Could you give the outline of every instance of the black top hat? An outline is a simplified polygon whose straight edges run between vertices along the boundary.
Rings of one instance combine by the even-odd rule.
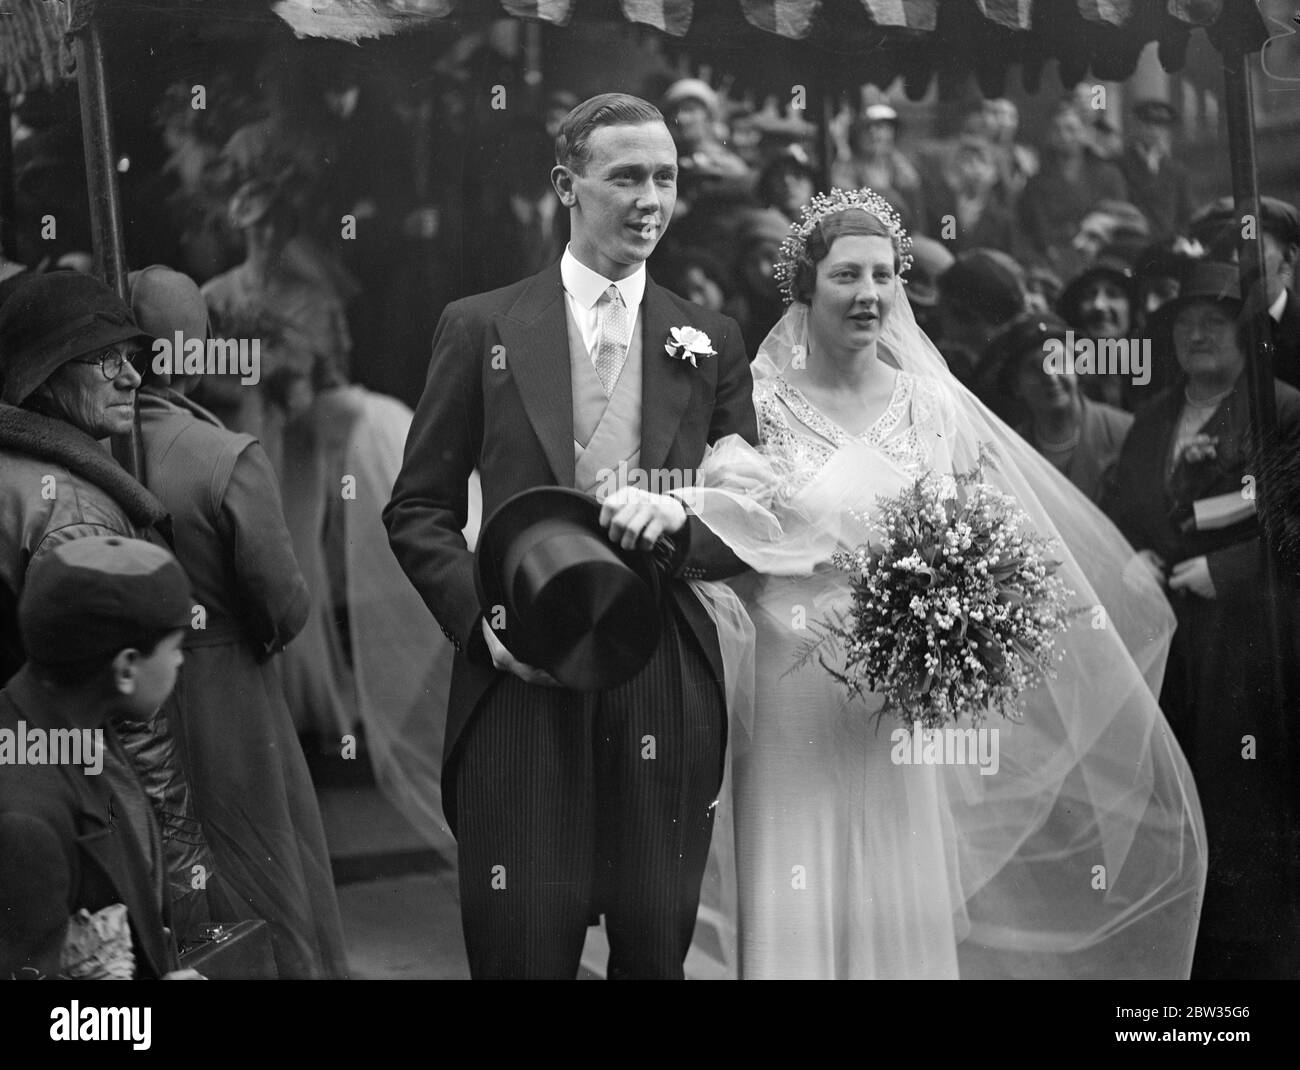
[[[502,610],[505,627],[495,631],[516,658],[547,672],[565,687],[581,691],[603,691],[625,682],[641,670],[655,651],[660,637],[659,576],[651,554],[625,550],[613,543],[598,522],[602,504],[593,497],[565,487],[536,487],[511,497],[496,509],[482,529],[478,542],[476,580],[483,612],[491,627]]]

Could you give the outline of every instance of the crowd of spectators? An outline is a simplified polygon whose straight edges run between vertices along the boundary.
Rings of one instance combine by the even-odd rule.
[[[475,106],[450,94],[430,113],[359,79],[267,68],[260,97],[230,89],[220,121],[194,110],[179,89],[157,113],[168,156],[160,222],[179,236],[173,263],[203,284],[154,268],[127,309],[100,285],[39,281],[49,264],[6,264],[0,298],[37,279],[23,308],[5,306],[0,335],[75,301],[131,328],[95,338],[96,360],[79,349],[52,363],[11,337],[0,425],[0,452],[35,478],[56,460],[76,496],[0,533],[0,597],[15,592],[35,545],[51,530],[147,537],[168,513],[189,520],[194,538],[175,542],[189,576],[212,574],[210,607],[226,617],[172,699],[184,724],[213,727],[197,673],[237,675],[263,691],[280,752],[292,730],[334,741],[363,725],[375,746],[406,731],[407,717],[448,668],[428,653],[444,649],[400,571],[357,549],[384,544],[378,509],[346,509],[347,500],[381,500],[391,486],[439,314],[449,300],[515,281],[560,258],[569,226],[548,181],[556,126],[578,97],[555,90],[485,140]],[[774,271],[783,237],[814,194],[831,186],[873,188],[892,203],[915,240],[907,296],[955,376],[1112,518],[1137,550],[1135,565],[1165,590],[1180,620],[1161,699],[1202,789],[1213,857],[1198,968],[1207,976],[1284,975],[1296,963],[1296,929],[1262,927],[1256,919],[1292,916],[1293,781],[1284,729],[1272,715],[1296,665],[1294,559],[1287,558],[1276,608],[1283,623],[1280,673],[1258,608],[1268,593],[1258,551],[1260,523],[1291,529],[1240,491],[1263,463],[1286,486],[1300,445],[1300,301],[1295,293],[1300,213],[1282,200],[1262,199],[1263,276],[1255,293],[1239,290],[1236,264],[1243,228],[1228,197],[1197,206],[1174,140],[1179,116],[1165,101],[1136,101],[1119,136],[1078,92],[1055,105],[1039,145],[1026,144],[1011,100],[986,100],[968,111],[953,139],[909,152],[898,109],[878,99],[832,131],[839,148],[824,174],[809,123],[771,112],[744,113],[702,78],[672,82],[658,101],[679,150],[676,213],[649,266],[658,280],[692,302],[736,319],[751,358],[784,309]],[[172,821],[161,846],[175,874],[196,863],[216,866],[235,905],[274,920],[277,963],[287,977],[341,974],[336,903],[310,900],[308,875],[327,866],[304,767],[294,760],[263,774],[284,789],[265,799],[249,783],[246,815],[204,815],[209,843],[184,831],[232,781],[193,771],[187,788],[160,718],[139,725],[140,746],[159,750],[152,801]],[[229,376],[147,382],[127,362],[187,307],[219,338],[261,339],[261,384],[250,392]],[[1277,432],[1265,458],[1251,424],[1243,312],[1266,312],[1276,378]],[[115,430],[113,391],[140,388],[147,461],[142,485],[109,468],[92,443]],[[237,857],[252,824],[276,831],[295,872],[272,880]],[[238,767],[219,734],[190,728],[178,742],[191,759]],[[1267,756],[1247,769],[1230,757],[1248,735]],[[166,451],[185,435],[194,458],[183,479]],[[204,516],[193,471],[228,454],[228,464],[204,483]],[[404,680],[371,664],[382,638],[387,665],[421,665]],[[168,314],[148,326],[150,286],[163,286]],[[0,682],[19,669],[19,651],[0,648]],[[385,777],[403,789],[402,748],[395,746]],[[278,677],[270,682],[262,662],[282,649]],[[222,635],[252,658],[215,650]],[[0,612],[16,620],[15,597]]]

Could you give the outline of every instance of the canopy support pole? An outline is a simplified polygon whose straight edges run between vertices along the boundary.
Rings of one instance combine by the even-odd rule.
[[[1242,42],[1242,20],[1238,21],[1224,45],[1222,59],[1225,92],[1224,107],[1228,136],[1234,206],[1239,235],[1239,275],[1243,306],[1243,342],[1246,350],[1250,413],[1257,448],[1275,449],[1277,420],[1272,334],[1268,314],[1267,286],[1263,271],[1262,215],[1259,196],[1250,56]],[[1287,674],[1283,663],[1278,562],[1261,518],[1260,556],[1264,583],[1263,615],[1273,677],[1274,706],[1268,724],[1288,757],[1287,768],[1296,770],[1295,738],[1288,725]],[[1256,471],[1254,491],[1257,511],[1262,512],[1271,505],[1266,472]],[[1293,902],[1300,882],[1294,857],[1288,869]],[[1253,237],[1245,238],[1245,216],[1254,219]],[[1293,812],[1298,800],[1285,793],[1287,807]]]
[[[104,54],[97,18],[93,17],[75,38],[75,50],[95,271],[123,300],[127,300],[127,278],[123,226],[117,180],[117,159],[114,146]],[[142,471],[140,438],[138,423],[130,435],[113,436],[112,445],[113,455],[127,472],[138,479]]]

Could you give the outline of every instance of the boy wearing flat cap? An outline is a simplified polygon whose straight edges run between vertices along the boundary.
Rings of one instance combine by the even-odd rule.
[[[175,945],[166,926],[169,910],[160,834],[149,801],[113,733],[112,717],[147,718],[161,705],[174,686],[192,602],[188,578],[170,553],[147,542],[116,536],[92,536],[64,543],[32,563],[19,605],[19,628],[30,660],[0,693],[0,978],[177,978]],[[71,732],[96,741],[82,748],[80,764],[52,742]]]

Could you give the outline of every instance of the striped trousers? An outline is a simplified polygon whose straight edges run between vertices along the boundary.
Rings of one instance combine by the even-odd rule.
[[[680,978],[693,932],[725,747],[725,713],[718,684],[695,639],[677,622],[670,597],[664,597],[662,640],[648,664],[637,676],[617,688],[593,694],[529,685],[506,673],[483,698],[459,745],[456,776],[460,898],[468,958],[474,978],[574,978],[588,928],[604,913],[610,946],[609,978]]]

